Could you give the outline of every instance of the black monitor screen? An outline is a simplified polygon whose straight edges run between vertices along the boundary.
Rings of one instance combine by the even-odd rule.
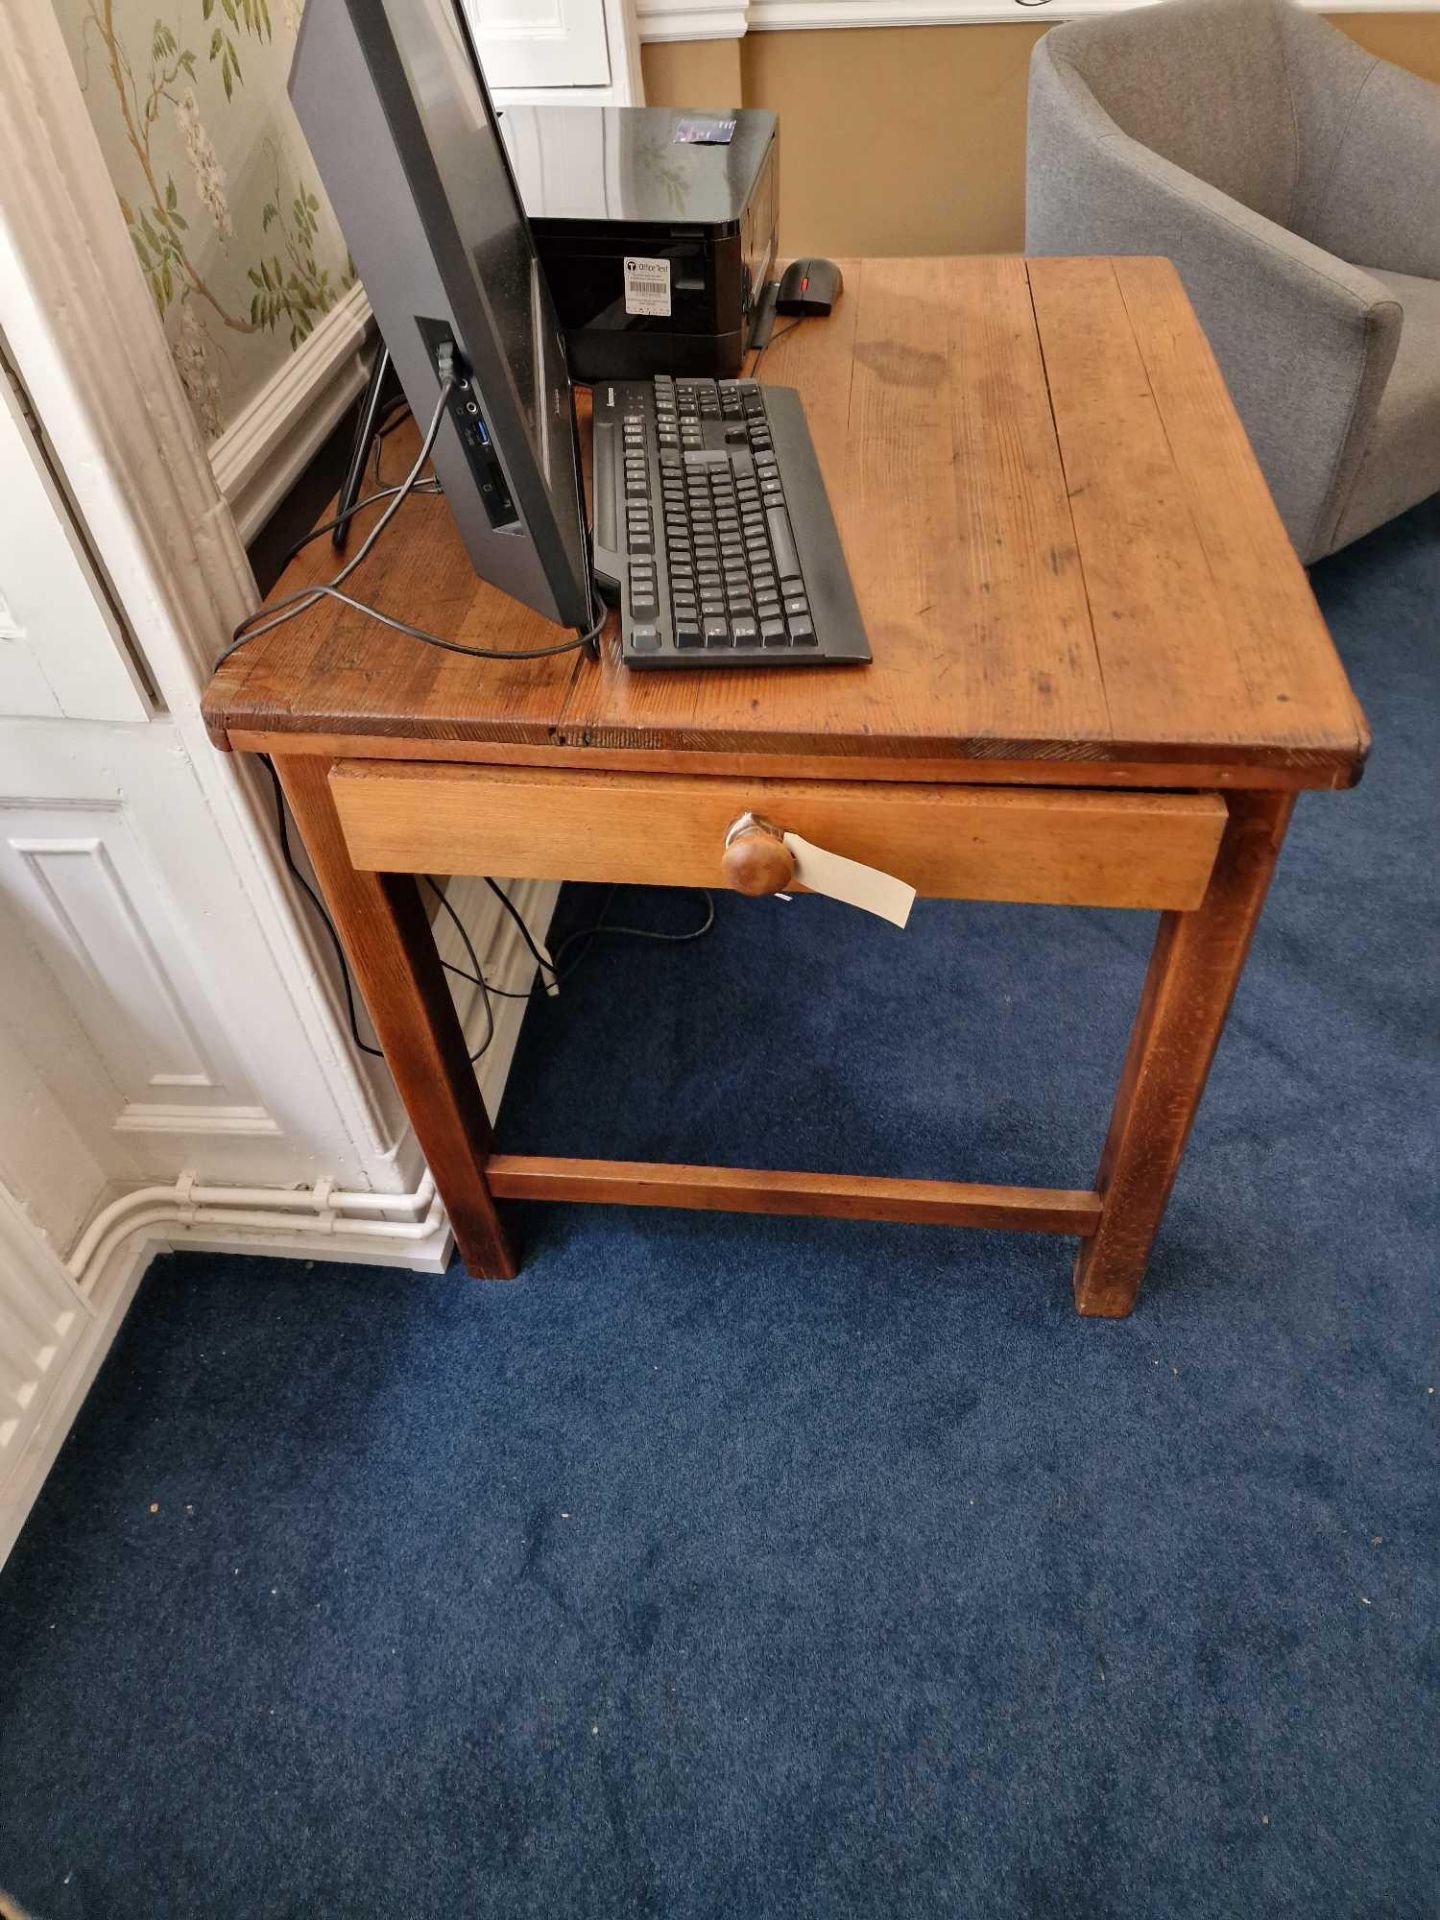
[[[518,401],[548,480],[557,472],[569,475],[568,444],[560,460],[555,438],[571,433],[568,375],[561,336],[493,111],[477,72],[477,62],[455,0],[410,0],[390,10],[391,25],[431,153],[462,243],[479,278],[497,336],[504,348]]]
[[[449,505],[478,573],[554,619],[588,626],[591,618],[590,575],[572,394],[562,336],[482,74],[456,0],[308,0],[291,75],[291,95],[416,418],[424,422],[436,406],[438,349],[453,338],[468,385],[452,397],[433,452]]]

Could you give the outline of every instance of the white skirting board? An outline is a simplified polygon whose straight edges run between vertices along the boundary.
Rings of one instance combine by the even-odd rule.
[[[747,33],[945,25],[1012,24],[1044,25],[1155,4],[1160,0],[637,0],[636,21],[641,43],[744,37]],[[1321,12],[1431,12],[1440,10],[1440,0],[1350,0],[1342,7],[1334,0],[1298,0],[1303,7]]]
[[[86,1311],[76,1315],[45,1369],[19,1381],[9,1398],[19,1412],[0,1422],[0,1566],[9,1553],[112,1342],[151,1260],[159,1253],[182,1250],[233,1253],[402,1268],[418,1273],[441,1274],[449,1264],[453,1241],[442,1213],[434,1229],[422,1237],[382,1241],[347,1232],[341,1219],[330,1232],[235,1224],[216,1225],[207,1220],[146,1223],[141,1213],[134,1234],[104,1238],[95,1264],[76,1277]],[[446,893],[470,931],[487,980],[514,993],[527,988],[536,970],[517,930],[479,879],[455,879]],[[513,1058],[527,1001],[495,997],[493,1036],[476,1070],[488,1112],[497,1113]],[[535,938],[543,942],[559,891],[554,883],[520,882],[506,888]],[[485,1011],[478,992],[461,984],[457,1004],[472,1051],[485,1037]],[[460,937],[447,915],[436,922],[437,945],[443,960],[468,965]],[[252,1201],[249,1209],[264,1219],[266,1209]],[[4,1284],[0,1274],[0,1308],[4,1307]],[[56,1258],[45,1248],[39,1258]]]
[[[207,450],[216,482],[233,514],[242,541],[249,543],[290,489],[364,385],[367,373],[365,349],[374,332],[370,308],[362,287],[358,283],[343,296],[241,414]]]

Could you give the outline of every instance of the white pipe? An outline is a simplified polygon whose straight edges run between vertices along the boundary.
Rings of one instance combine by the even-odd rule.
[[[437,1200],[433,1177],[428,1170],[414,1193],[389,1194],[335,1189],[327,1178],[310,1188],[284,1188],[201,1187],[192,1173],[183,1174],[171,1187],[153,1186],[133,1190],[104,1207],[87,1226],[66,1263],[68,1274],[77,1281],[90,1265],[100,1242],[123,1220],[125,1232],[142,1223],[128,1216],[163,1206],[168,1217],[177,1218],[177,1208],[256,1208],[273,1215],[288,1207],[315,1216],[323,1231],[340,1212],[432,1214]],[[287,1216],[285,1224],[292,1227],[315,1224]],[[381,1222],[382,1227],[402,1226],[402,1222]]]
[[[214,1224],[257,1230],[302,1231],[347,1238],[360,1237],[401,1240],[420,1240],[443,1228],[446,1216],[438,1197],[434,1197],[423,1220],[404,1222],[377,1220],[346,1221],[334,1214],[299,1216],[279,1211],[202,1206],[191,1203],[175,1203],[172,1196],[170,1204],[149,1206],[113,1224],[88,1257],[89,1279],[77,1272],[74,1277],[85,1292],[125,1237],[145,1227],[164,1225],[204,1226]]]

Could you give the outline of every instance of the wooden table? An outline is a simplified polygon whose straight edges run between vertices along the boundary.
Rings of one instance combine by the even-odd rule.
[[[508,1278],[517,1268],[496,1201],[516,1197],[1003,1226],[1079,1237],[1074,1296],[1081,1313],[1119,1317],[1132,1308],[1298,790],[1353,785],[1369,746],[1366,727],[1175,271],[1162,261],[986,259],[848,262],[837,313],[776,341],[763,376],[801,389],[874,651],[873,665],[851,669],[636,674],[620,668],[613,638],[599,664],[575,655],[511,665],[471,661],[417,644],[330,602],[241,651],[214,676],[204,708],[218,746],[272,755],[470,1272]],[[1093,1192],[497,1155],[413,876],[432,872],[716,885],[726,824],[751,807],[823,845],[901,874],[926,895],[1160,909],[1159,930]],[[441,500],[408,502],[358,583],[378,603],[472,645],[536,647],[555,630],[474,578]],[[330,571],[329,546],[317,543],[276,592]]]

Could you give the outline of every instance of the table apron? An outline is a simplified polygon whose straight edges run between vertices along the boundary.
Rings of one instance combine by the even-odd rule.
[[[356,870],[705,887],[722,886],[721,859],[729,826],[748,811],[821,847],[896,875],[925,897],[1191,911],[1204,896],[1228,815],[1225,800],[1214,794],[1134,793],[865,782],[647,775],[415,762],[338,760],[330,770],[329,790]]]

